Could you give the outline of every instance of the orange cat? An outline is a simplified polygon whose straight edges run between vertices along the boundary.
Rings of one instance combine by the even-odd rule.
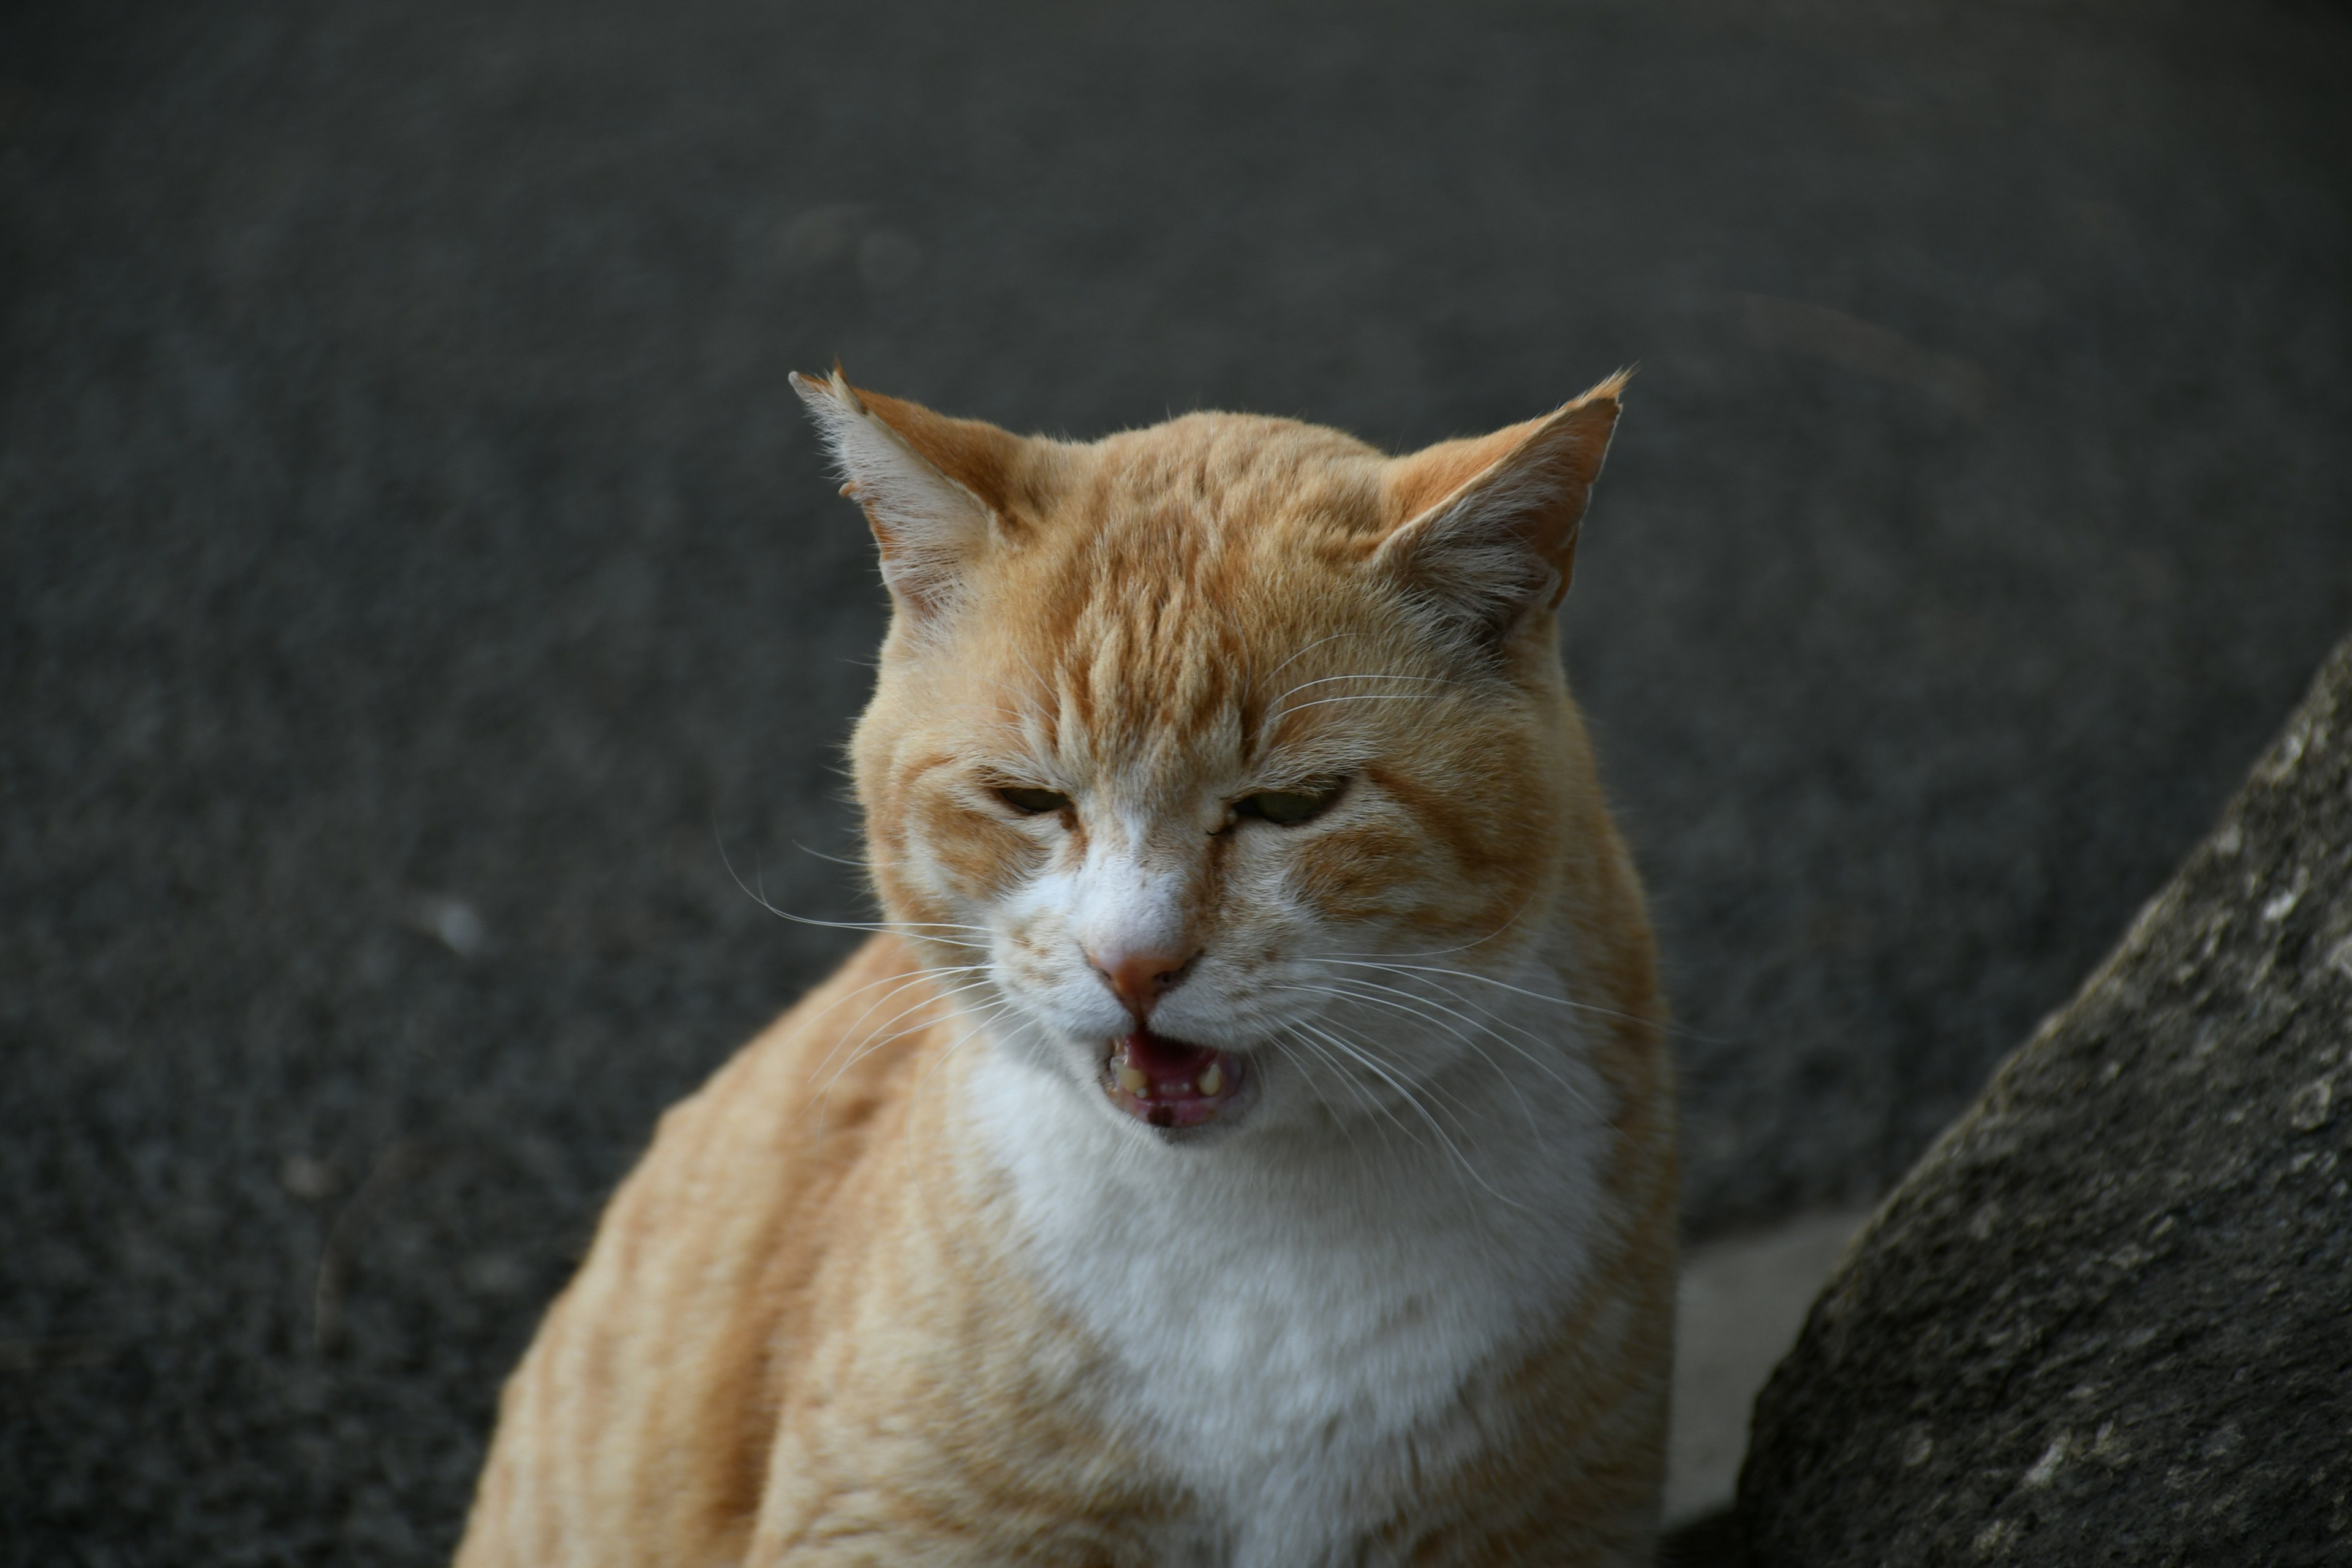
[[[512,1381],[458,1559],[467,1568],[611,1564],[1613,1564],[1648,1562],[1664,1454],[1675,1237],[1674,1124],[1653,947],[1633,866],[1608,817],[1555,645],[1579,522],[1615,422],[1622,376],[1542,419],[1391,459],[1338,432],[1276,419],[1201,414],[1086,445],[1025,438],[853,388],[796,377],[878,540],[896,616],[853,753],[884,931],[664,1121]]]

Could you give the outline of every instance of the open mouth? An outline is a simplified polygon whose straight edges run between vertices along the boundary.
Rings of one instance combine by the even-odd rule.
[[[1241,1059],[1213,1048],[1171,1040],[1140,1028],[1114,1042],[1106,1062],[1104,1087],[1112,1102],[1122,1110],[1153,1127],[1165,1129],[1198,1126],[1213,1119],[1234,1102],[1243,1089],[1244,1068]]]

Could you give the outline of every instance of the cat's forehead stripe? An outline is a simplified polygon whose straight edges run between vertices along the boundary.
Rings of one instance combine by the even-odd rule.
[[[1258,678],[1332,635],[1349,585],[1334,574],[1381,526],[1375,453],[1346,437],[1278,421],[1202,415],[1161,429],[1182,439],[1113,438],[1059,525],[1031,539],[1006,566],[1002,596],[1019,608],[990,621],[991,634],[1011,641],[1035,692],[1048,752],[1067,766],[1114,764],[1152,774],[1212,753],[1255,762],[1272,688]]]

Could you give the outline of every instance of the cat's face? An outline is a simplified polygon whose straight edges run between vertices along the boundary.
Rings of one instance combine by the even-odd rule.
[[[898,615],[854,752],[875,878],[891,921],[933,961],[974,1027],[1147,1137],[1318,1125],[1388,1113],[1467,1055],[1507,1049],[1464,984],[1501,979],[1550,915],[1564,853],[1564,749],[1581,746],[1561,689],[1549,612],[1564,583],[1575,520],[1614,416],[1610,395],[1500,437],[1391,460],[1334,432],[1271,420],[1202,415],[1083,447],[1023,441],[835,384],[806,386],[881,537]]]

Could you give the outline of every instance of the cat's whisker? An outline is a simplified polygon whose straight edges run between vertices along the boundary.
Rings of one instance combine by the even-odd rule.
[[[866,859],[845,858],[816,849],[797,840],[791,840],[793,847],[814,858],[863,872],[870,871],[869,864]]]
[[[1346,1039],[1336,1031],[1318,1024],[1302,1022],[1298,1026],[1307,1028],[1337,1045],[1344,1045],[1351,1059],[1358,1061],[1391,1087],[1426,1118],[1431,1114],[1422,1104],[1415,1091],[1430,1095],[1434,1102],[1442,1102],[1461,1130],[1464,1107],[1459,1096],[1433,1082],[1401,1077],[1401,1070],[1381,1061],[1377,1053],[1364,1042]]]
[[[1365,1123],[1386,1136],[1381,1119],[1396,1128],[1414,1147],[1426,1149],[1427,1145],[1395,1115],[1394,1110],[1370,1094],[1349,1070],[1345,1062],[1326,1047],[1307,1036],[1302,1026],[1292,1024],[1282,1026],[1300,1047],[1311,1052],[1321,1062],[1329,1067],[1337,1082],[1347,1090],[1366,1111]],[[1340,1119],[1340,1125],[1347,1126],[1347,1119]],[[1328,1098],[1323,1102],[1329,1108]]]
[[[1329,1052],[1298,1032],[1295,1026],[1287,1024],[1277,1026],[1281,1033],[1290,1037],[1288,1043],[1312,1053],[1317,1060],[1331,1068],[1336,1080],[1370,1117],[1384,1113],[1384,1109],[1361,1088]],[[1292,1065],[1338,1127],[1352,1144],[1357,1119],[1343,1116],[1324,1092],[1315,1075],[1306,1071],[1294,1057]],[[1378,1121],[1366,1122],[1382,1137],[1385,1145],[1386,1132]],[[1284,1041],[1276,1037],[1269,1041],[1289,1056]],[[1399,1125],[1410,1139],[1412,1133]],[[1390,1121],[1394,1121],[1393,1113],[1388,1113]]]
[[[915,1119],[911,1112],[922,1100],[922,1089],[931,1087],[931,1079],[958,1051],[961,1051],[991,1022],[985,1016],[939,1049],[939,1055],[929,1068],[915,1084],[915,1089],[908,1099],[908,1116],[906,1120],[906,1135],[910,1139],[915,1133]],[[944,1020],[929,1020],[911,1026],[913,1030],[928,1030]],[[971,1013],[956,1012],[960,1018],[971,1018]],[[825,1094],[833,1090],[833,1084],[825,1084]],[[995,1004],[995,1006],[1007,1006],[1007,1004]]]
[[[804,923],[836,929],[899,934],[943,931],[964,931],[993,934],[992,929],[984,925],[943,921],[828,921],[792,914],[786,911],[776,910],[781,917]],[[945,942],[944,938],[926,937],[925,940]]]
[[[812,1083],[847,1043],[863,1037],[858,1032],[874,1013],[909,988],[954,975],[985,973],[984,965],[956,965],[920,970],[908,973],[890,973],[855,988],[830,1001],[813,1016],[819,1019],[830,1016],[839,1008],[881,985],[891,988],[870,1003],[862,1014],[844,1029],[809,1076]]]
[[[1358,693],[1321,698],[1281,710],[1279,717],[1285,717],[1316,707],[1349,702],[1410,701],[1426,702],[1436,700],[1434,694],[1421,692],[1408,693]]]
[[[991,983],[984,973],[979,978],[949,987],[927,986],[915,1001],[882,1021],[876,1028],[887,1027],[931,1005],[985,987]],[[871,1032],[859,1036],[855,1029],[845,1031],[845,1038],[857,1041],[851,1054],[825,1084],[826,1089],[864,1058],[901,1037],[929,1026],[927,1022],[918,1021],[890,1034],[877,1037]],[[886,1005],[889,997],[886,998],[876,1006]],[[888,995],[894,998],[898,993],[895,991]]]
[[[1543,1128],[1519,1084],[1517,1076],[1495,1060],[1472,1033],[1465,1033],[1454,1020],[1478,1033],[1490,1035],[1512,1049],[1576,1099],[1580,1105],[1590,1109],[1585,1097],[1576,1086],[1535,1054],[1509,1038],[1497,1028],[1498,1020],[1484,1021],[1430,999],[1390,987],[1376,987],[1406,1000],[1325,986],[1327,994],[1366,1004],[1385,1006],[1446,1031],[1496,1071],[1514,1095],[1528,1121],[1531,1133],[1540,1142],[1544,1139]],[[1356,981],[1349,984],[1370,987],[1375,983]]]
[[[964,974],[982,976],[981,980],[963,982],[954,988],[958,992],[985,982],[985,966],[956,966],[949,968],[887,977],[858,988],[851,996],[894,980],[896,984],[845,1028],[812,1071],[807,1081],[814,1083],[846,1045],[852,1053],[827,1082],[827,1087],[867,1052],[897,1036],[877,1042],[866,1026],[868,1017],[910,989],[920,988],[918,999],[874,1027],[884,1027],[918,1011],[938,994],[935,983],[944,976]]]
[[[723,865],[740,890],[772,915],[781,913],[767,899],[764,892],[764,868],[755,856],[755,879],[759,885],[756,889],[751,886],[746,885],[734,866],[721,834],[714,822],[713,827],[714,840]]]
[[[1332,1121],[1343,1133],[1352,1139],[1352,1131],[1345,1118],[1340,1117],[1313,1074],[1299,1071],[1299,1064],[1281,1038],[1269,1037],[1268,1044],[1308,1089]]]
[[[848,991],[827,1004],[824,1014],[828,1014],[843,1004],[878,986],[895,984],[901,986],[921,980],[954,974],[983,973],[988,966],[984,964],[952,964],[926,967],[887,974]]]
[[[1394,673],[1362,672],[1322,677],[1299,682],[1271,700],[1268,707],[1279,712],[1289,698],[1299,692],[1320,685],[1361,681],[1381,681],[1463,687],[1465,683],[1450,678]]]
[[[1421,675],[1402,672],[1356,671],[1310,679],[1297,683],[1286,689],[1283,697],[1321,684],[1364,680],[1401,681],[1465,687],[1468,684],[1452,677]]]
[[[1400,963],[1389,961],[1330,958],[1320,961],[1347,966],[1379,969],[1399,973],[1422,973],[1476,981],[1528,998],[1567,1007],[1584,1007],[1589,1005],[1570,999],[1537,991],[1471,971],[1438,966]]]
[[[1303,646],[1266,673],[1269,679],[1314,649],[1333,641],[1350,637],[1370,637],[1370,633],[1355,630],[1345,630],[1327,635]]]
[[[974,1019],[971,1027],[940,1051],[937,1058],[918,1082],[910,1097],[910,1104],[919,1103],[933,1078],[946,1063],[986,1032],[999,1019],[1013,1010],[1012,1003],[1001,1000],[976,1015],[958,1010],[961,1016]],[[907,1120],[908,1135],[911,1137],[918,1121],[910,1114]]]
[[[842,1076],[866,1056],[902,1037],[935,1026],[944,1019],[922,1019],[879,1039],[865,1042],[817,1092],[817,1101],[820,1110],[817,1125],[818,1136],[822,1136],[825,1110],[829,1106],[831,1090]],[[919,1100],[923,1087],[940,1064],[971,1038],[971,1031],[942,1049],[940,1060],[935,1062],[917,1088],[912,1099]],[[1012,1007],[1010,1003],[1001,998],[992,1003],[978,1015],[984,1022],[976,1028]],[[971,1017],[977,1016],[962,1007],[950,1005],[952,1016]],[[952,997],[958,991],[940,993],[941,997]]]
[[[832,921],[795,914],[775,905],[764,896],[763,870],[755,859],[755,879],[758,885],[746,884],[736,869],[722,837],[714,830],[714,840],[723,864],[738,889],[772,916],[796,923],[830,929],[897,933],[911,931],[953,930],[993,933],[988,926],[969,923],[886,920],[872,921]],[[793,847],[820,858],[837,859],[795,841]],[[867,869],[866,862],[840,860],[842,864]]]
[[[989,928],[935,922],[877,922],[831,921],[796,915],[772,907],[769,911],[788,921],[820,928],[902,936],[946,946],[987,950],[992,942],[929,934],[939,931],[986,931]]]
[[[1449,988],[1437,985],[1446,997],[1466,1008],[1475,1008],[1477,1017],[1415,991],[1350,976],[1335,978],[1333,983],[1362,987],[1377,993],[1408,998],[1422,1007],[1433,1008],[1482,1031],[1502,1037],[1507,1034],[1517,1035],[1538,1047],[1554,1048],[1558,1043],[1521,1025],[1502,1017]],[[1561,1005],[1574,1008],[1578,1005],[1562,1001]]]
[[[830,1001],[818,1016],[829,1016],[836,1008],[878,986],[894,985],[894,991],[931,979],[953,975],[986,973],[986,964],[952,964],[925,967],[887,974],[848,991]],[[851,1033],[864,1021],[864,1015],[848,1026]]]
[[[1432,1110],[1413,1093],[1410,1085],[1381,1065],[1373,1056],[1338,1035],[1313,1024],[1302,1025],[1391,1085],[1402,1100],[1422,1116],[1461,1171],[1496,1200],[1512,1208],[1525,1208],[1524,1205],[1496,1189],[1468,1159]]]
[[[1496,1072],[1514,1096],[1528,1121],[1531,1133],[1539,1143],[1545,1141],[1544,1124],[1538,1119],[1516,1075],[1506,1069],[1472,1037],[1441,1017],[1389,998],[1326,987],[1304,988],[1346,1001],[1386,1007],[1450,1034]],[[1579,1089],[1530,1055],[1529,1060],[1550,1076],[1581,1105],[1587,1104]],[[1445,1093],[1436,1084],[1423,1081],[1423,1088],[1433,1093]],[[1529,1054],[1507,1038],[1502,1041],[1525,1055]],[[1474,1020],[1464,1019],[1479,1028]]]
[[[1333,955],[1338,957],[1365,959],[1384,959],[1393,956],[1414,958],[1436,957],[1466,951],[1495,940],[1511,928],[1527,910],[1533,900],[1532,894],[1518,904],[1490,931],[1483,935],[1452,947],[1431,950],[1420,950],[1397,955],[1370,952],[1353,952]]]
[[[1412,998],[1422,1005],[1437,1008],[1468,1022],[1474,1016],[1482,1030],[1500,1037],[1515,1037],[1541,1053],[1558,1051],[1560,1040],[1445,984],[1442,978],[1426,978],[1415,971],[1391,971],[1402,984],[1392,986],[1357,975],[1330,976],[1333,983],[1370,988],[1375,991]],[[1602,1006],[1512,987],[1513,991],[1531,1001],[1547,1002],[1569,1011],[1613,1019],[1631,1016]],[[1388,966],[1363,964],[1377,971]]]
[[[1528,989],[1476,972],[1444,967],[1402,964],[1391,961],[1326,957],[1318,962],[1387,970],[1399,973],[1425,973],[1476,982],[1538,1001],[1609,1019],[1650,1027],[1659,1027],[1675,1037],[1721,1046],[1739,1044],[1736,1040],[1592,1003]]]
[[[1361,1086],[1340,1068],[1339,1079],[1361,1103],[1367,1103],[1384,1113],[1386,1123],[1392,1126],[1416,1148],[1426,1150],[1428,1145],[1386,1107],[1369,1098]],[[1456,1181],[1462,1180],[1465,1174],[1493,1194],[1494,1189],[1446,1139],[1448,1152],[1454,1155]],[[1491,1228],[1491,1217],[1474,1203],[1468,1205],[1465,1212],[1481,1235],[1492,1244],[1497,1240]],[[1437,1128],[1430,1113],[1414,1101],[1408,1090],[1404,1096],[1432,1124],[1443,1141],[1446,1137],[1442,1128]],[[1381,1135],[1385,1143],[1387,1129],[1381,1121],[1369,1121],[1369,1125]],[[1509,1206],[1526,1211],[1526,1206],[1498,1194],[1494,1194]],[[1318,1055],[1327,1061],[1333,1060],[1329,1052],[1318,1049]],[[1302,1037],[1300,1043],[1312,1047],[1313,1042]],[[1318,1030],[1328,1038],[1332,1037],[1328,1032]],[[1463,1189],[1467,1196],[1467,1183]]]
[[[1508,1049],[1570,1094],[1582,1110],[1595,1110],[1582,1087],[1562,1074],[1558,1060],[1560,1042],[1494,1013],[1447,989],[1444,994],[1475,1011],[1480,1020],[1473,1026]],[[1472,1015],[1448,1006],[1435,998],[1412,992],[1399,994],[1412,998],[1417,1005],[1468,1020]],[[1492,1058],[1474,1043],[1473,1047],[1492,1063]],[[1497,1071],[1505,1070],[1500,1064],[1495,1064]]]
[[[772,916],[791,922],[818,928],[893,934],[934,931],[968,931],[992,934],[988,927],[965,923],[888,921],[833,921],[799,915],[776,906],[764,895],[763,872],[754,867],[759,886],[746,884],[736,870],[721,838],[717,842],[725,867],[740,890]],[[942,944],[983,948],[989,944],[929,935],[922,939]]]

